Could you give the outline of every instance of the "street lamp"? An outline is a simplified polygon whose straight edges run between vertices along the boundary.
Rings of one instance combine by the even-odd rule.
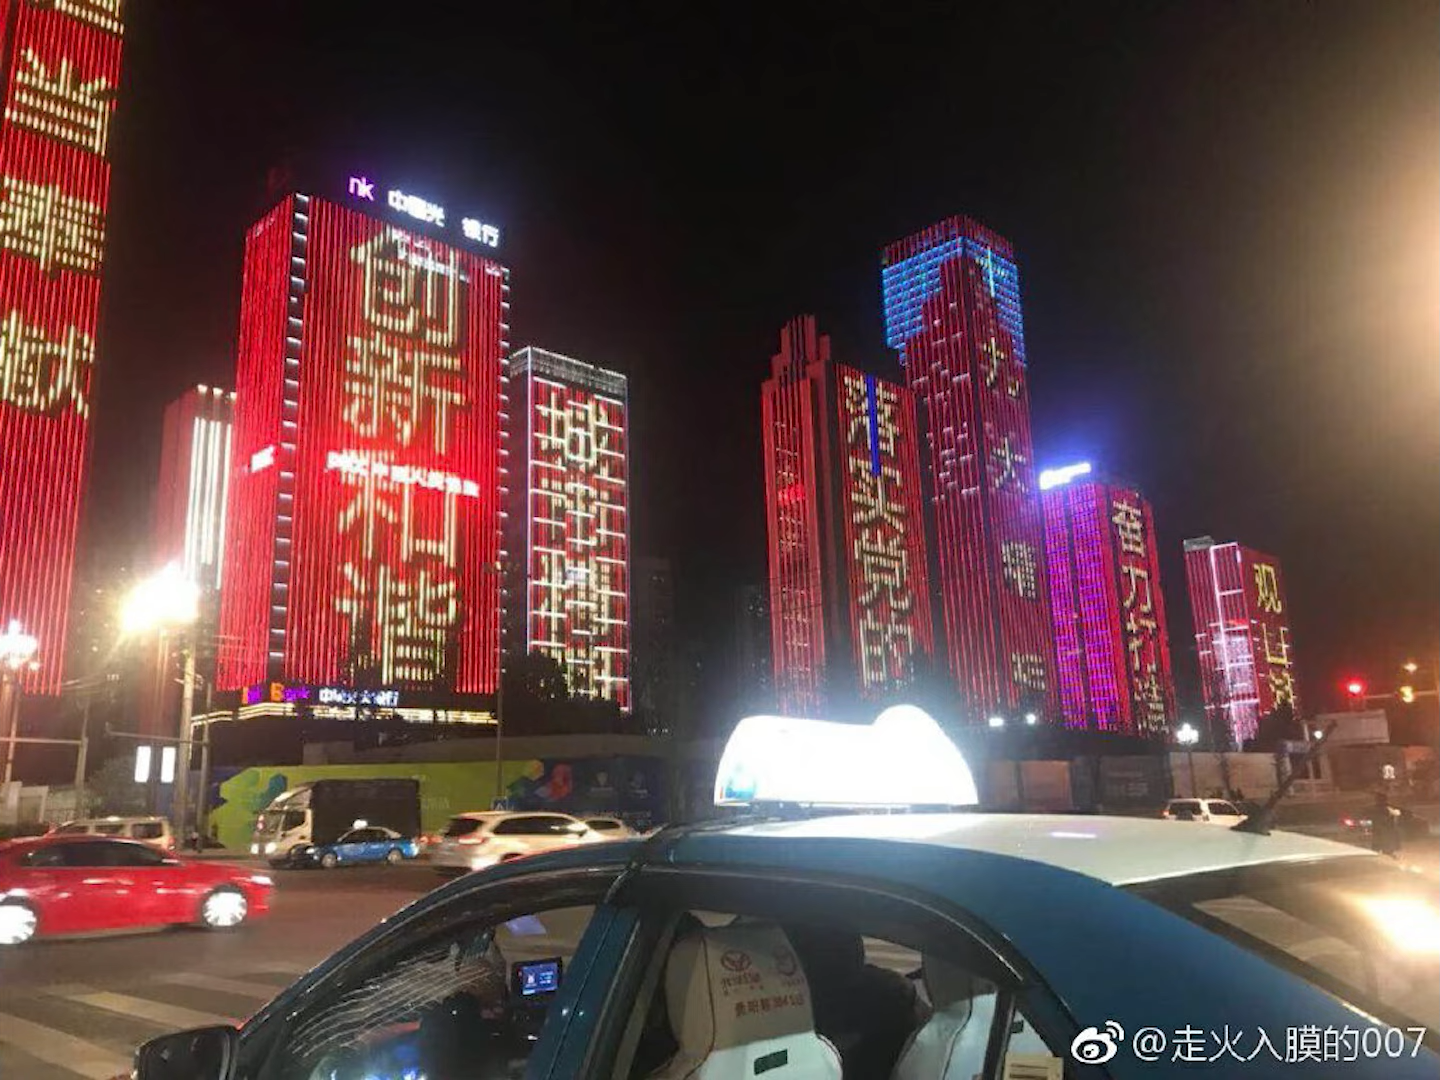
[[[11,782],[18,729],[20,694],[17,675],[24,668],[37,666],[34,657],[38,649],[38,639],[24,632],[18,620],[11,620],[5,633],[0,634],[0,716],[5,719],[7,733],[2,788]]]
[[[1185,748],[1185,763],[1190,773],[1190,797],[1195,799],[1200,793],[1200,787],[1195,781],[1195,744],[1200,741],[1200,730],[1188,722],[1181,724],[1175,735],[1175,741]]]
[[[122,634],[137,635],[154,631],[157,635],[157,686],[161,688],[157,700],[157,708],[163,708],[165,671],[168,666],[170,636],[184,631],[198,621],[200,608],[200,590],[198,585],[187,577],[178,564],[172,562],[156,574],[136,584],[124,600],[121,613]],[[194,641],[184,651],[184,670],[176,772],[172,814],[177,832],[183,840],[188,807],[188,788],[194,685],[196,679]]]
[[[1005,717],[998,715],[993,715],[988,718],[988,726],[993,729],[999,729],[1005,727]]]

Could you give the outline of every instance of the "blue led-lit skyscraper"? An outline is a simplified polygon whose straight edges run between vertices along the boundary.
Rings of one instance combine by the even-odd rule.
[[[1056,715],[1042,513],[1035,483],[1018,273],[1010,243],[967,217],[952,217],[886,247],[881,258],[887,344],[896,349],[920,408],[925,437],[948,668],[974,719],[1032,711]]]

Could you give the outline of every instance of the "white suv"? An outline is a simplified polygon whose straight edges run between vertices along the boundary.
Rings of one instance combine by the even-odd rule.
[[[57,835],[90,835],[125,838],[139,841],[172,854],[176,847],[176,841],[169,822],[165,818],[156,816],[132,817],[113,817],[71,820],[62,824],[51,831]]]
[[[1161,816],[1167,820],[1194,820],[1216,825],[1234,826],[1246,817],[1231,802],[1221,799],[1178,798],[1169,800]]]
[[[517,858],[599,841],[599,837],[580,820],[565,814],[546,812],[518,812],[497,811],[464,813],[451,818],[438,842],[430,848],[430,862],[441,873],[455,873],[482,869]]]

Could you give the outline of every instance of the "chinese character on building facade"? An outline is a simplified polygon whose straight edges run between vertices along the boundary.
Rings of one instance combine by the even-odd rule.
[[[1131,694],[1141,726],[1163,726],[1166,720],[1166,702],[1159,669],[1160,642],[1156,598],[1149,565],[1145,531],[1145,518],[1140,506],[1122,496],[1113,500],[1111,520],[1114,527],[1120,574],[1121,605]]]
[[[334,603],[351,620],[352,636],[368,654],[353,659],[373,664],[384,682],[431,682],[443,673],[447,645],[459,620],[459,498],[478,494],[472,481],[426,465],[364,460],[359,454],[332,454],[350,494],[336,518],[336,534],[350,558],[343,567],[346,587]],[[358,439],[378,443],[394,451],[446,456],[451,449],[454,413],[468,404],[463,388],[459,328],[465,283],[454,253],[437,257],[427,243],[388,227],[350,252],[357,266],[361,330],[349,336],[344,362],[340,416],[344,429]]]

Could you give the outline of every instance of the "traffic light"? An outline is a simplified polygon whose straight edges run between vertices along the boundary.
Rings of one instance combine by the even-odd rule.
[[[1410,685],[1404,685],[1399,688],[1399,696],[1402,702],[1409,704],[1413,704],[1416,699],[1416,695],[1415,688]]]
[[[1366,693],[1366,685],[1361,679],[1351,679],[1346,683],[1345,688],[1347,694],[1353,699],[1363,699]]]

